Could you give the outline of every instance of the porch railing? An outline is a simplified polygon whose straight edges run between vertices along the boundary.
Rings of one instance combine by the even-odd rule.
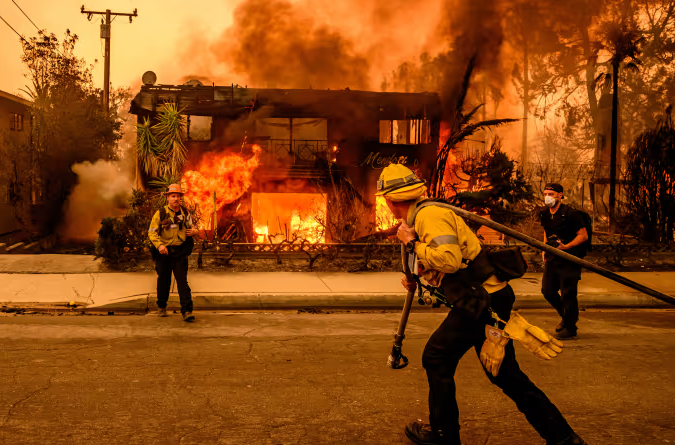
[[[263,162],[276,161],[287,162],[293,164],[311,164],[326,159],[326,155],[328,150],[328,140],[269,139],[260,143],[263,150]]]

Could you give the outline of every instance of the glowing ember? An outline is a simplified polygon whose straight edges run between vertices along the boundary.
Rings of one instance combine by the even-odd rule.
[[[251,185],[253,171],[258,167],[261,148],[257,145],[253,145],[253,157],[246,159],[236,153],[209,153],[204,156],[197,171],[187,171],[182,178],[183,187],[187,190],[185,196],[186,200],[196,203],[204,216],[203,220],[210,221],[214,210],[213,205],[213,192],[216,191],[216,209],[220,209],[223,205],[231,203],[241,197]]]
[[[387,206],[385,198],[382,196],[376,196],[376,224],[377,230],[386,230],[398,224],[398,220],[394,216],[391,211]]]

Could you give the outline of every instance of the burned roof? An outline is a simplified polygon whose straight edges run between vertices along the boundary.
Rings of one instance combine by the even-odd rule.
[[[234,119],[260,109],[266,117],[339,117],[356,110],[365,111],[382,119],[391,119],[420,118],[433,119],[440,116],[441,106],[438,93],[402,93],[361,91],[345,89],[341,90],[295,89],[263,89],[232,86],[144,85],[132,101],[130,113],[146,115],[157,111],[157,107],[168,102],[175,102],[179,109],[183,109],[183,114],[203,116],[217,116]]]

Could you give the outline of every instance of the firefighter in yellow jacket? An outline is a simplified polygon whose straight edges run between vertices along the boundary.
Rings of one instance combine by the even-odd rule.
[[[419,206],[426,198],[426,188],[423,181],[402,164],[391,164],[383,170],[377,188],[377,195],[383,195],[395,217],[403,220],[397,235],[411,255],[416,255],[420,275],[441,286],[446,299],[453,305],[447,317],[430,338],[424,350],[422,361],[427,374],[429,385],[429,424],[414,422],[406,426],[405,433],[410,440],[420,445],[460,445],[459,411],[455,395],[454,374],[460,359],[471,348],[475,349],[490,381],[509,396],[548,445],[580,445],[585,443],[572,429],[559,411],[541,390],[534,385],[518,366],[512,341],[501,329],[492,328],[496,317],[508,322],[515,297],[513,290],[507,282],[501,282],[496,278],[478,239],[462,219],[449,209],[433,205]],[[547,341],[558,342],[540,330],[543,341],[532,340],[536,345],[522,343],[530,350],[546,360],[562,351]],[[527,334],[537,329],[514,314],[522,322],[511,328],[514,334],[511,338],[519,338],[515,331]],[[414,291],[417,285],[404,277],[402,283],[406,289]]]
[[[191,216],[181,204],[183,193],[180,184],[171,184],[165,193],[168,204],[156,212],[150,224],[148,235],[153,245],[152,250],[157,276],[157,295],[158,315],[163,317],[167,316],[166,308],[170,292],[172,272],[176,280],[176,284],[178,289],[182,316],[185,321],[194,321],[193,306],[190,288],[187,281],[188,265],[188,258],[194,245],[193,236],[198,234],[198,230],[193,227]]]

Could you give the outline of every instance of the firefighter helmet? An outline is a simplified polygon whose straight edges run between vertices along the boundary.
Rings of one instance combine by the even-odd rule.
[[[377,182],[377,196],[386,195],[393,193],[399,193],[411,191],[419,188],[424,187],[425,181],[419,178],[413,171],[401,164],[392,163],[383,170]]]
[[[171,184],[167,189],[164,194],[167,195],[174,193],[178,193],[179,194],[184,195],[184,193],[182,189],[180,184]]]

